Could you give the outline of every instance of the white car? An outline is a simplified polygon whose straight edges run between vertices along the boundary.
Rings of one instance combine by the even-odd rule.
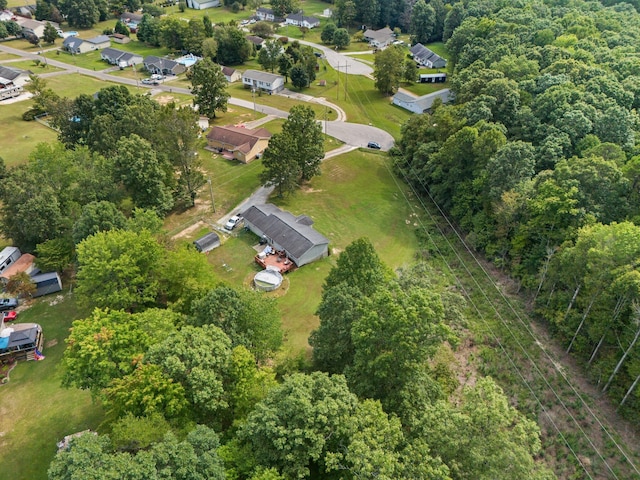
[[[230,231],[234,229],[242,220],[242,218],[238,215],[234,215],[227,221],[224,227],[226,230]]]

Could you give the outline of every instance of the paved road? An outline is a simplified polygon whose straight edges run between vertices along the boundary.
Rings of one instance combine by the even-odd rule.
[[[370,66],[362,62],[351,57],[338,52],[331,48],[318,44],[302,40],[296,40],[301,44],[311,46],[322,51],[324,55],[331,67],[340,71],[349,74],[369,76],[373,75],[373,68]]]

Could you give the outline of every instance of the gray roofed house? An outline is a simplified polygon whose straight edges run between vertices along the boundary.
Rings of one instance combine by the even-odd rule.
[[[393,104],[417,114],[421,114],[430,110],[436,99],[440,99],[443,103],[447,103],[453,99],[453,93],[448,89],[444,89],[429,94],[418,97],[415,97],[406,93],[398,92],[393,96]]]
[[[423,45],[418,43],[409,49],[412,54],[415,61],[419,64],[429,68],[442,68],[446,67],[447,61]]]
[[[272,9],[260,7],[256,11],[256,17],[260,20],[264,21],[277,22],[282,22],[283,20],[282,18],[276,17],[274,12]]]
[[[18,360],[22,360],[33,359],[33,351],[42,349],[43,341],[42,329],[40,325],[33,323],[19,323],[8,327],[0,320],[0,350],[0,359],[4,360],[6,358]]]
[[[71,36],[64,39],[63,44],[62,43],[64,49],[72,53],[83,53],[80,51],[80,47],[84,42],[84,40],[75,36]]]
[[[110,38],[105,35],[101,35],[88,39],[84,40],[74,36],[67,37],[63,42],[63,48],[73,54],[81,54],[96,50],[107,48],[110,46]]]
[[[298,12],[287,15],[286,20],[286,24],[291,25],[302,27],[311,28],[317,27],[321,24],[318,18],[310,16],[304,16],[302,11]]]
[[[367,29],[364,33],[364,39],[369,42],[370,45],[377,48],[384,48],[389,45],[393,41],[395,37],[392,30],[388,27],[377,30]]]
[[[6,65],[0,65],[0,84],[7,84],[12,83],[16,85],[22,85],[28,81],[29,77],[33,72],[29,70],[25,70],[13,67]]]
[[[242,78],[242,74],[240,71],[228,66],[221,66],[222,72],[226,79],[229,83],[232,83],[241,79]]]
[[[277,250],[284,250],[287,256],[299,267],[328,256],[328,248],[329,240],[311,227],[313,221],[306,215],[295,216],[288,212],[281,210],[273,204],[253,205],[242,214],[246,227],[260,237],[266,239],[269,244]]]
[[[259,49],[262,45],[264,43],[264,39],[258,36],[250,35],[248,35],[245,37]]]
[[[143,62],[146,70],[153,74],[170,75],[177,75],[186,71],[186,66],[175,61],[165,58],[154,56],[147,56]]]
[[[139,64],[143,62],[142,56],[134,53],[128,52],[109,47],[102,50],[101,53],[101,58],[109,63],[113,65],[117,65],[121,68],[123,68],[134,65]]]
[[[259,89],[270,94],[279,92],[284,89],[284,78],[283,76],[256,70],[246,70],[241,78],[246,88]]]

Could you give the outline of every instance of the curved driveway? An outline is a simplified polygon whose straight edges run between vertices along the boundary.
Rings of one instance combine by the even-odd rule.
[[[301,44],[307,45],[322,51],[324,55],[331,67],[342,72],[349,74],[369,76],[373,75],[373,68],[366,64],[347,55],[342,54],[329,47],[314,43],[298,39],[297,41]]]

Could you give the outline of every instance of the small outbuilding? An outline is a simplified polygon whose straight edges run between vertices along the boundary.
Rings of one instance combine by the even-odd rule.
[[[195,247],[198,252],[205,253],[210,251],[220,246],[221,242],[219,236],[215,232],[211,232],[194,241],[193,243]]]
[[[34,298],[58,292],[62,290],[62,284],[60,276],[57,272],[47,272],[45,273],[41,273],[31,276],[31,281],[36,285],[36,291],[32,295]]]

